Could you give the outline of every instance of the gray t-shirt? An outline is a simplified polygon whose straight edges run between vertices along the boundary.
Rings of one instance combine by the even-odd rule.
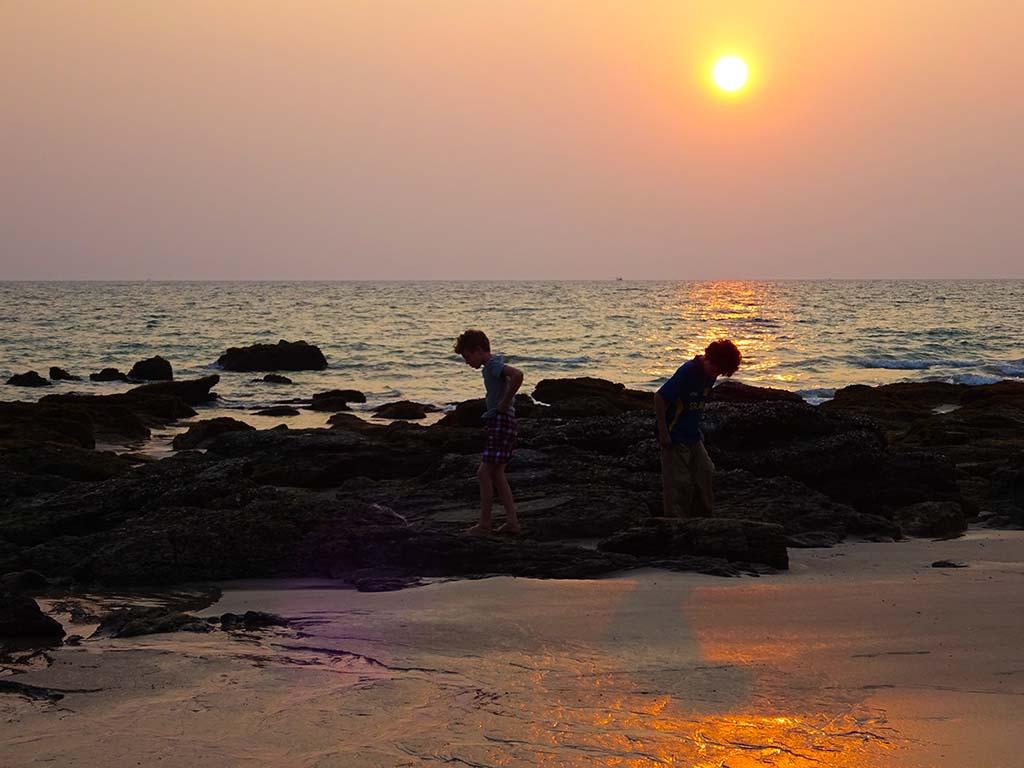
[[[486,391],[486,409],[482,419],[489,419],[497,413],[497,408],[506,391],[507,382],[502,374],[505,366],[505,360],[503,355],[492,355],[488,362],[483,365],[481,369]],[[515,416],[514,405],[509,404],[508,415]]]

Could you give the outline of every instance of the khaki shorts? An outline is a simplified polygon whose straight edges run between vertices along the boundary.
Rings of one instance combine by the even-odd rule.
[[[662,448],[661,458],[663,486],[664,516],[669,517],[677,517],[684,518],[710,516],[712,512],[713,500],[712,478],[714,466],[702,442],[690,445],[674,445]]]

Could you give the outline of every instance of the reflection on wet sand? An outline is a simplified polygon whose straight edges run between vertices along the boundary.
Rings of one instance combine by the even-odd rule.
[[[447,745],[429,752],[433,758],[470,765],[516,765],[729,768],[828,766],[836,768],[872,768],[885,766],[902,741],[881,711],[866,707],[863,691],[847,692],[822,675],[804,672],[786,661],[812,650],[814,638],[783,637],[776,642],[715,634],[697,624],[699,588],[674,609],[664,604],[656,620],[637,624],[635,613],[646,599],[630,580],[620,580],[605,598],[604,620],[577,626],[571,645],[522,654],[503,664],[494,659],[459,667],[474,693],[448,701]]]
[[[566,698],[550,698],[564,692],[544,686],[532,690],[532,718],[525,711],[519,714],[527,720],[536,718],[524,734],[499,736],[502,730],[499,718],[482,717],[478,725],[494,746],[478,752],[465,743],[446,752],[447,759],[490,765],[528,765],[603,766],[642,768],[653,766],[691,766],[695,768],[795,768],[819,764],[841,768],[871,768],[885,765],[897,742],[893,729],[887,726],[884,714],[845,705],[825,705],[816,711],[774,706],[757,691],[747,705],[708,714],[707,707],[678,697],[637,689],[625,692],[622,675],[564,681],[571,692]]]

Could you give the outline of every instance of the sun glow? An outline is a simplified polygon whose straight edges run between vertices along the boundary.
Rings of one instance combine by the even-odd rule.
[[[737,93],[743,89],[747,83],[749,76],[749,67],[743,59],[735,55],[725,55],[717,59],[712,68],[712,80],[719,89],[728,93]]]

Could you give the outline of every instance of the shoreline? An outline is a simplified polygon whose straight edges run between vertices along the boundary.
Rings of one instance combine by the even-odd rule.
[[[728,580],[650,570],[586,581],[499,578],[439,583],[385,595],[333,589],[308,581],[221,583],[222,598],[197,615],[269,609],[293,620],[292,626],[255,632],[92,640],[50,653],[53,662],[16,676],[25,683],[68,690],[101,688],[50,703],[0,695],[0,711],[11,728],[0,742],[13,767],[49,757],[86,768],[107,764],[112,750],[129,761],[185,767],[212,758],[229,767],[254,762],[286,766],[396,766],[429,761],[511,765],[655,765],[812,766],[826,758],[834,768],[924,768],[943,764],[999,768],[1016,758],[1015,727],[1024,686],[1016,640],[1024,630],[1024,598],[1018,587],[1024,572],[1024,532],[972,531],[959,540],[847,545],[797,552],[790,573],[772,578]],[[930,561],[960,559],[967,569],[931,569]]]

